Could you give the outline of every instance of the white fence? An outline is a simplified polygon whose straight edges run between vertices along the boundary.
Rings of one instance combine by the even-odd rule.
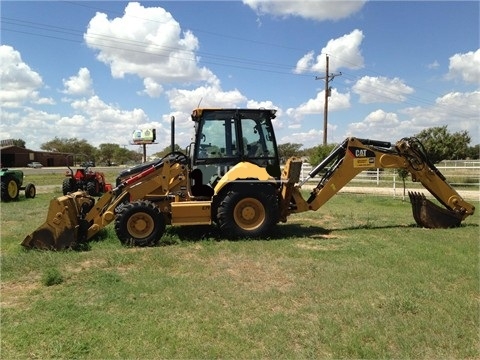
[[[436,167],[445,177],[450,185],[457,187],[467,188],[473,190],[480,190],[480,161],[458,161],[446,161],[439,163]],[[358,174],[355,178],[351,180],[350,185],[359,186],[368,186],[387,187],[395,189],[399,187],[403,187],[403,182],[396,169],[371,169]],[[301,183],[308,177],[308,174],[313,168],[309,163],[303,163],[300,178]],[[315,184],[319,182],[321,178],[321,174],[320,174],[308,180],[308,184]],[[411,187],[415,185],[411,180],[410,176],[405,180],[407,187]]]

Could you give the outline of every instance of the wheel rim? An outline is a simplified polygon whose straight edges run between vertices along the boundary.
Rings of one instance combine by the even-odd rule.
[[[252,230],[258,228],[265,220],[265,210],[262,203],[258,200],[253,198],[246,198],[239,201],[235,207],[234,212],[234,219],[236,224],[240,227],[245,230]]]
[[[18,188],[17,183],[13,180],[11,180],[8,184],[7,191],[8,193],[11,198],[15,198],[16,194],[17,194]]]
[[[145,213],[137,213],[132,216],[128,219],[127,226],[127,230],[130,235],[135,238],[144,238],[149,236],[153,232],[155,227],[153,219],[151,216]]]
[[[32,198],[35,196],[36,192],[35,188],[33,186],[29,188],[28,191],[28,196]]]

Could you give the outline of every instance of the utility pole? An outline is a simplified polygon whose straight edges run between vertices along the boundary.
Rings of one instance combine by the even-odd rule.
[[[320,80],[325,79],[325,92],[324,109],[324,113],[323,136],[323,146],[327,145],[327,134],[328,112],[328,99],[331,95],[331,89],[329,86],[329,82],[333,80],[336,76],[339,76],[343,74],[341,72],[334,74],[329,74],[329,57],[327,53],[326,55],[326,73],[324,77],[316,77],[315,80]]]

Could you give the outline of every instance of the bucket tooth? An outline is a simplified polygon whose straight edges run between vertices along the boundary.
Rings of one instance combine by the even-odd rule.
[[[448,228],[461,226],[462,216],[453,211],[441,207],[435,204],[426,198],[424,194],[416,192],[408,192],[412,208],[413,217],[418,225],[427,228]]]

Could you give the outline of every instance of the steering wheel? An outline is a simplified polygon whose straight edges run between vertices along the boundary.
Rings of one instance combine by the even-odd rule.
[[[189,159],[188,156],[183,153],[179,151],[173,151],[164,156],[163,159],[167,158],[168,157],[174,157],[176,162],[187,164],[189,163]]]

